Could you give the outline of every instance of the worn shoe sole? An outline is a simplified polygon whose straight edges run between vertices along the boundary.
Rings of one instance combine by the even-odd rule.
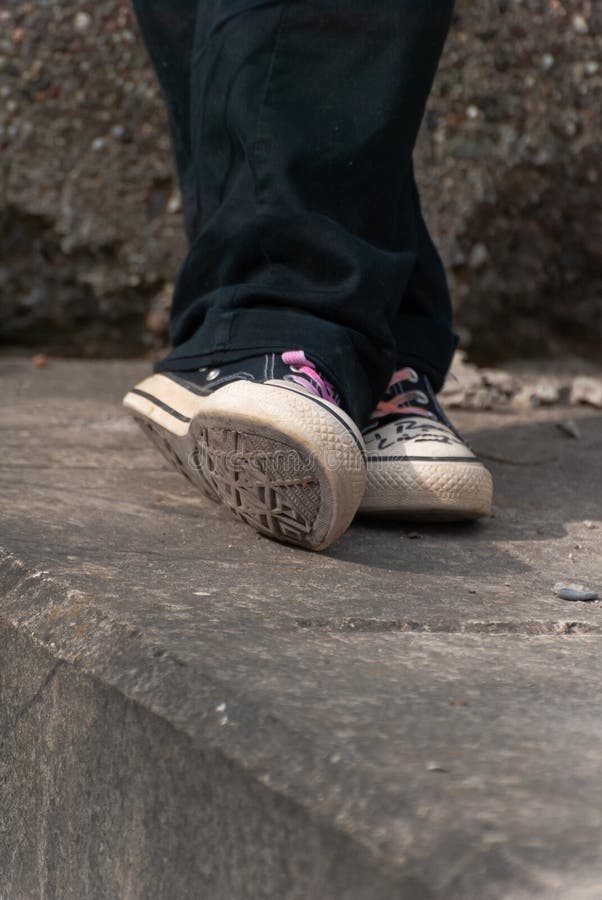
[[[283,380],[263,383],[238,380],[207,394],[199,393],[169,375],[156,374],[146,379],[124,396],[124,405],[167,460],[208,497],[221,503],[256,530],[278,540],[314,550],[325,549],[348,528],[357,510],[365,489],[366,471],[362,436],[351,419],[338,408]]]
[[[480,518],[490,513],[492,500],[492,478],[486,468],[477,460],[419,460],[401,457],[386,459],[369,456],[367,462],[367,487],[360,509],[361,514],[414,521],[456,521]]]

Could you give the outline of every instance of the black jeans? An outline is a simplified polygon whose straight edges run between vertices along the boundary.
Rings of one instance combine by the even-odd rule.
[[[429,374],[437,388],[442,384],[456,343],[451,327],[450,299],[443,267],[423,220],[412,168],[412,152],[452,14],[453,0],[134,0],[135,11],[167,101],[190,248],[176,284],[171,323],[172,351],[157,369],[182,370],[265,352],[301,348],[336,385],[352,418],[364,423],[397,363],[414,365]]]

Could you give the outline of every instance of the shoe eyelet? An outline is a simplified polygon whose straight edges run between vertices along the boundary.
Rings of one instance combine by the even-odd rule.
[[[213,381],[218,378],[220,374],[220,370],[218,369],[212,369],[207,373],[206,377],[206,381]]]

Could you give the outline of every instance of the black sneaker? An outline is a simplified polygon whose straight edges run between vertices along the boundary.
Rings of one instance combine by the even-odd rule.
[[[265,354],[215,368],[156,374],[144,380],[124,396],[124,405],[166,458],[205,495],[229,508],[235,515],[265,535],[314,550],[324,549],[345,531],[353,519],[363,495],[366,477],[364,447],[360,431],[340,406],[334,389],[300,350],[276,354]]]
[[[374,411],[370,422],[363,432],[367,455],[367,488],[359,511],[367,514],[411,520],[443,521],[475,519],[489,514],[492,500],[492,479],[489,473],[449,422],[440,406],[427,376],[406,367],[395,372],[384,396]]]

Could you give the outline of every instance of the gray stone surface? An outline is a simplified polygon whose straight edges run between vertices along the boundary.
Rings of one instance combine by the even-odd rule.
[[[564,603],[553,592],[559,580],[602,588],[602,483],[598,477],[602,416],[585,408],[572,410],[582,436],[574,441],[554,426],[566,410],[458,414],[455,418],[489,462],[496,480],[495,518],[476,526],[421,527],[359,522],[325,555],[311,555],[264,540],[197,495],[157,457],[118,407],[121,394],[145,370],[141,364],[54,362],[39,370],[25,360],[0,360],[3,403],[0,409],[0,741],[0,897],[4,900],[43,898],[206,898],[210,900],[521,900],[527,898],[595,900],[602,888],[601,603]]]
[[[525,354],[553,353],[564,347],[597,357],[602,333],[602,158],[599,121],[602,102],[602,3],[590,0],[457,0],[455,20],[418,146],[417,162],[425,209],[448,266],[463,337],[472,336],[471,353],[480,363]],[[167,300],[184,248],[164,110],[126,0],[54,0],[50,2],[2,1],[0,32],[0,339],[78,354],[114,356],[158,347],[165,336]]]

